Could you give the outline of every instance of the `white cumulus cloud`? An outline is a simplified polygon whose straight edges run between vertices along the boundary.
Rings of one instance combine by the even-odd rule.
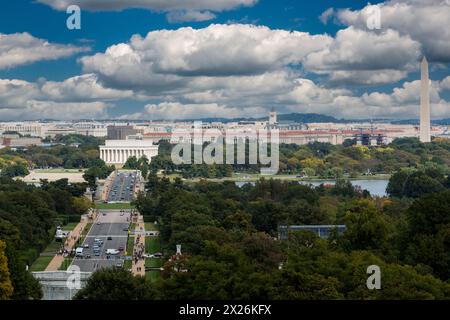
[[[166,12],[169,22],[196,21],[203,21],[215,18],[215,15],[211,12],[221,12],[235,9],[242,6],[254,6],[259,0],[107,0],[109,1],[101,0],[36,0],[39,2],[48,5],[57,10],[64,11],[71,5],[78,5],[82,10],[97,11],[118,11],[130,8],[137,8],[146,9],[158,12]]]
[[[29,64],[37,61],[48,60],[54,60],[71,56],[78,53],[88,51],[89,47],[78,47],[71,45],[56,44],[34,37],[25,31],[24,33],[4,34],[0,34],[0,69],[6,69],[15,67],[21,65]]]

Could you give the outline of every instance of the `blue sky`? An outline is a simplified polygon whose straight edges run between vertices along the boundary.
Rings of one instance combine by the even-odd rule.
[[[419,19],[429,9],[444,19],[450,19],[448,7],[443,0],[431,0],[425,5],[417,5],[415,0],[371,1],[372,5],[381,4],[381,22],[386,17],[386,25],[379,31],[366,30],[360,20],[368,6],[367,1],[347,0],[334,1],[280,0],[232,0],[237,4],[230,8],[210,7],[154,10],[152,4],[147,8],[127,8],[117,11],[108,8],[84,9],[83,3],[96,1],[78,0],[82,9],[81,30],[67,30],[66,25],[67,14],[51,0],[16,0],[3,3],[0,13],[0,32],[4,37],[8,54],[0,55],[0,76],[6,89],[0,89],[0,117],[13,120],[39,116],[58,115],[59,107],[63,117],[113,117],[146,118],[171,117],[175,113],[182,117],[201,116],[251,115],[264,112],[272,106],[281,112],[310,112],[325,113],[340,117],[363,117],[369,115],[375,117],[398,118],[415,116],[414,104],[418,96],[410,97],[419,77],[418,60],[429,51],[432,80],[436,81],[432,103],[436,103],[434,118],[450,116],[448,108],[450,80],[446,80],[449,74],[448,64],[450,57],[445,55],[446,47],[439,48],[439,43],[449,40],[448,25],[433,26],[438,36],[433,43],[427,26],[410,31],[406,21],[402,25],[395,16],[383,16],[384,10],[399,4]],[[192,36],[199,58],[221,53],[208,51],[220,46],[206,42],[198,44],[195,38],[219,34],[218,42],[226,40],[231,53],[234,46],[244,52],[253,50],[245,47],[245,36],[252,38],[240,25],[254,25],[266,28],[255,41],[264,42],[266,38],[277,43],[267,47],[269,56],[279,49],[279,56],[271,60],[263,57],[255,70],[250,68],[245,76],[236,70],[225,71],[238,56],[230,56],[230,61],[223,57],[223,64],[208,68],[195,62],[198,57],[178,52],[172,60],[166,57],[184,43],[158,43],[159,30],[173,30],[169,37],[184,40],[181,28],[186,27],[204,31]],[[131,68],[123,67],[110,71],[105,68],[126,63],[125,58],[110,57],[104,52],[112,46],[131,43],[132,36],[138,34],[144,39],[150,31],[157,36],[141,43],[162,56],[151,56],[155,60],[141,65],[142,69],[150,68],[164,85],[164,90],[156,91],[154,82],[141,79],[122,82]],[[48,53],[52,58],[41,56],[21,62],[7,63],[16,52],[12,44],[25,32],[34,38],[23,40],[20,53],[26,56],[45,48],[46,41],[60,49],[74,52],[58,54],[52,49]],[[325,40],[298,40],[298,48],[318,46],[299,57],[292,46],[283,50],[285,35],[276,30],[305,32],[312,36],[323,36]],[[101,88],[83,100],[83,93],[63,95],[72,89],[68,84],[62,87],[65,80],[84,75]],[[186,11],[211,14],[214,18],[204,21],[169,22],[171,13]],[[185,61],[195,76],[174,70],[169,64],[178,59]],[[21,96],[27,86],[37,91],[27,99],[11,97],[15,92],[10,89],[13,85]],[[247,83],[260,83],[261,88],[251,86],[245,94],[233,87],[240,81]],[[98,111],[77,114],[65,111],[75,108],[78,103],[81,110],[90,110],[88,103]],[[405,64],[396,68],[396,60],[403,51],[409,55],[414,49],[418,52],[405,57]],[[332,7],[333,14],[326,24],[319,20],[319,16]],[[145,50],[131,45],[134,54],[142,58],[148,56]],[[220,39],[225,32],[234,32],[237,44],[228,38]],[[156,72],[154,66],[163,56],[168,59]],[[211,28],[212,24],[230,26],[226,30]],[[372,40],[374,48],[373,53],[363,48],[371,45]],[[97,60],[80,58],[92,57],[96,54],[102,55]],[[209,80],[215,85],[209,87],[203,83]],[[86,81],[84,77],[76,80],[77,84]],[[272,91],[266,89],[270,84],[274,87]],[[240,31],[244,34],[240,44]],[[281,82],[273,84],[272,78]],[[351,38],[355,37],[354,49]],[[347,8],[347,12],[338,11]]]
[[[219,14],[213,21],[197,22],[169,23],[164,14],[142,9],[129,9],[117,12],[82,12],[82,30],[68,30],[65,25],[68,16],[65,12],[57,11],[46,5],[32,0],[15,0],[4,3],[0,12],[0,33],[28,32],[36,37],[59,43],[80,43],[80,41],[89,40],[88,45],[92,46],[93,52],[104,51],[108,46],[118,43],[128,41],[132,35],[137,34],[145,36],[149,31],[163,29],[176,29],[186,26],[191,26],[197,28],[203,28],[212,23],[226,23],[232,21],[265,25],[273,29],[278,29],[307,31],[314,34],[326,33],[335,34],[340,27],[334,24],[323,25],[318,18],[322,12],[336,4],[335,0],[312,1],[306,0],[260,0],[254,7],[243,7]],[[11,77],[18,76],[22,79],[33,81],[43,76],[51,80],[61,80],[80,73],[82,68],[76,62],[76,56],[58,61],[41,62],[8,70],[0,70],[0,77]],[[365,6],[368,1],[352,0],[339,0],[339,7],[359,9]],[[381,1],[371,1],[376,3]]]

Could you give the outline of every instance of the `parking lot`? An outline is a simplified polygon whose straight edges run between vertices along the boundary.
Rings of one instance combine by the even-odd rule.
[[[135,184],[139,182],[136,180],[138,180],[136,172],[118,172],[114,180],[111,185],[108,195],[107,200],[109,202],[128,202],[133,201]]]
[[[82,245],[84,247],[82,257],[76,257],[73,261],[73,265],[80,267],[81,271],[92,272],[100,268],[116,266],[122,266],[126,248],[128,231],[130,224],[130,216],[131,214],[129,210],[110,210],[106,211],[101,211],[97,219],[92,226]],[[97,246],[100,248],[99,253],[95,254],[94,249],[95,239],[100,239],[103,243]],[[114,249],[120,252],[117,254],[106,254],[107,249]]]

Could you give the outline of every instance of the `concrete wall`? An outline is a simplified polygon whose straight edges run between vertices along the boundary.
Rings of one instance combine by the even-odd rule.
[[[71,300],[74,295],[82,288],[84,287],[87,281],[91,274],[90,272],[81,272],[73,273],[65,271],[54,271],[47,272],[32,272],[32,275],[37,279],[38,279],[42,287],[43,293],[43,300]],[[75,285],[70,285],[72,282],[69,280],[79,280],[79,288],[75,288]]]

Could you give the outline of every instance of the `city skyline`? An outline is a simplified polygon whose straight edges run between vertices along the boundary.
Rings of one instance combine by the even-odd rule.
[[[20,0],[6,5],[0,14],[0,43],[3,53],[0,57],[0,120],[73,119],[114,119],[135,120],[263,117],[274,107],[278,114],[297,113],[317,113],[345,119],[418,119],[420,100],[420,59],[426,55],[432,66],[430,70],[430,103],[432,119],[450,118],[449,33],[441,31],[442,21],[450,20],[450,7],[447,1],[436,0],[421,3],[412,0],[394,1],[377,1],[370,5],[363,1],[324,1],[314,6],[304,1],[286,1],[281,7],[268,0],[236,0],[229,4],[192,1],[184,6],[157,6],[155,1],[122,1],[120,6],[101,5],[89,0],[70,2],[81,7],[81,30],[69,30],[66,26],[68,1],[46,0],[34,1]],[[24,19],[23,8],[31,10],[33,15]],[[430,21],[424,25],[414,21]],[[376,19],[378,13],[381,18],[378,25]]]

